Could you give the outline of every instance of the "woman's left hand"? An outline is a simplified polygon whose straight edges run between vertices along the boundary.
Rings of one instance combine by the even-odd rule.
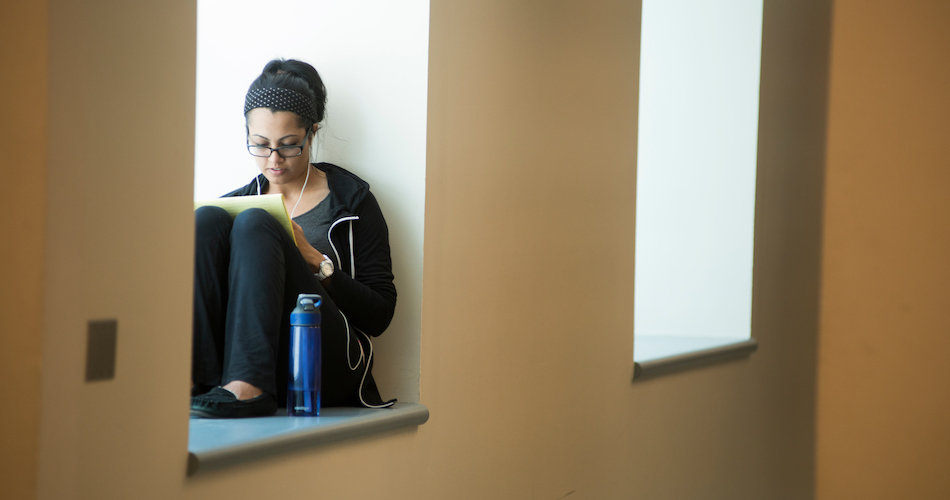
[[[293,220],[291,220],[294,232],[296,243],[299,250],[306,261],[311,267],[312,271],[317,272],[319,268],[319,264],[325,259],[324,255],[313,247],[308,241],[301,226]]]

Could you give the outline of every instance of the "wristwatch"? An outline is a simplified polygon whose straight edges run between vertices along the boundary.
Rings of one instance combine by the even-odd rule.
[[[314,273],[314,274],[319,281],[322,281],[332,276],[334,271],[333,261],[324,253],[324,259],[318,266],[318,271]]]

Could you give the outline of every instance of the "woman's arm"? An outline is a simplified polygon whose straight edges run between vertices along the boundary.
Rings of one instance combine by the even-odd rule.
[[[355,280],[349,269],[350,254],[341,252],[339,256],[342,261],[333,276],[321,282],[340,310],[344,312],[350,324],[368,335],[378,336],[387,328],[392,319],[396,302],[396,289],[393,281],[392,266],[387,225],[375,198],[370,192],[356,210],[359,220],[354,222],[354,239],[353,246],[355,265]],[[341,233],[348,233],[349,228],[338,228]],[[348,242],[343,248],[348,248]]]
[[[303,229],[296,221],[291,220],[295,237],[295,241],[298,249],[315,274],[318,270],[319,265],[324,259],[324,255],[313,247],[307,239]]]

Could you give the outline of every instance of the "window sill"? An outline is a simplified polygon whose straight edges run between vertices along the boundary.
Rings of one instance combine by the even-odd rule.
[[[319,417],[289,417],[282,415],[260,418],[226,420],[191,418],[189,428],[189,455],[187,472],[189,476],[265,457],[393,430],[418,426],[428,421],[429,413],[426,407],[417,403],[398,403],[391,408],[384,409],[350,408],[323,408]]]
[[[662,336],[634,336],[634,380],[647,378],[708,364],[731,360],[740,357],[748,356],[757,350],[757,342],[752,339]]]

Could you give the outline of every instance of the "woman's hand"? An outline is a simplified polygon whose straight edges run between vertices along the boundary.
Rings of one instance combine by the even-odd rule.
[[[319,268],[319,264],[324,260],[324,255],[314,248],[308,241],[301,226],[291,219],[297,246],[302,255],[311,268],[312,272],[317,272]]]

